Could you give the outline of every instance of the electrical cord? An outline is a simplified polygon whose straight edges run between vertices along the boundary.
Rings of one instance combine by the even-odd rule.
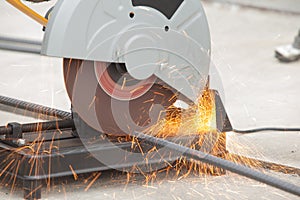
[[[234,129],[231,131],[236,133],[243,134],[247,134],[259,132],[268,131],[275,131],[292,132],[300,132],[300,128],[281,128],[271,127],[267,127],[265,128],[258,128],[254,129],[242,130]]]

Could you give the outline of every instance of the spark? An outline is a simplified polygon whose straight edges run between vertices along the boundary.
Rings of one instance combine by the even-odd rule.
[[[16,182],[17,175],[19,170],[20,162],[20,160],[18,160],[17,166],[15,170],[15,173],[13,177],[13,181],[11,189],[11,195],[13,193]]]
[[[91,109],[96,100],[96,96],[94,96],[88,108]]]
[[[121,90],[123,90],[126,84],[126,77],[124,77],[122,85]]]
[[[99,177],[100,177],[101,173],[102,172],[98,172],[92,180],[85,189],[84,192],[85,190],[85,192],[89,190],[90,188]]]
[[[78,176],[76,172],[74,170],[72,166],[73,165],[69,165],[69,167],[72,172],[74,179],[74,180],[78,180]]]
[[[25,198],[26,199],[27,199],[32,196],[33,192],[34,193],[42,187],[42,184],[40,184],[29,193],[28,194]]]
[[[11,162],[7,164],[5,168],[4,168],[0,174],[0,178],[6,170],[12,165],[13,162],[14,164],[15,159],[14,159],[12,160],[11,161]]]
[[[130,91],[131,95],[132,94],[138,91],[143,89],[144,87],[145,86],[140,86]]]
[[[143,187],[147,188],[156,189],[157,191],[158,187],[146,185],[143,185]]]

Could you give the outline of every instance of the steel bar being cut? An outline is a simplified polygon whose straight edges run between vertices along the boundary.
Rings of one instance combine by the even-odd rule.
[[[41,105],[33,103],[20,100],[13,98],[8,97],[0,95],[0,104],[12,107],[15,109],[21,109],[25,111],[28,111],[40,114],[58,118],[63,119],[71,118],[71,113],[56,109]]]

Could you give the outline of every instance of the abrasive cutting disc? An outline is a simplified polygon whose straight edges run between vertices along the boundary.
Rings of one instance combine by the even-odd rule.
[[[73,111],[77,113],[80,119],[93,128],[107,134],[122,135],[127,134],[132,131],[143,131],[163,117],[166,109],[176,101],[176,96],[168,86],[154,76],[144,80],[137,80],[133,78],[127,73],[125,64],[109,63],[89,61],[85,61],[73,59],[64,59],[64,64],[63,66],[66,89],[71,100]]]

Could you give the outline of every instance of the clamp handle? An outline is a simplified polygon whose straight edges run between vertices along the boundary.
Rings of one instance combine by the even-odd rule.
[[[28,7],[19,0],[6,0],[6,1],[19,10],[36,21],[41,24],[41,25],[46,26],[48,22],[48,20],[34,11],[30,8]]]

